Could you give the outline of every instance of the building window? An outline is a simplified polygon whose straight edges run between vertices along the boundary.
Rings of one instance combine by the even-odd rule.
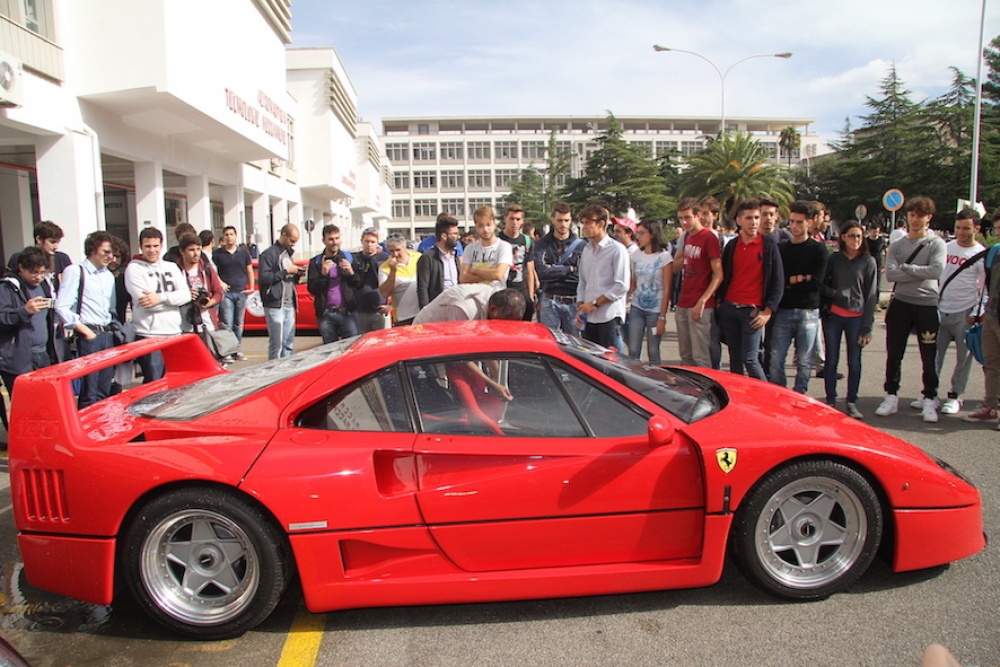
[[[414,189],[436,189],[437,185],[437,176],[436,172],[428,171],[417,171],[413,173],[413,185]]]
[[[765,143],[764,146],[769,150],[769,157],[774,158],[777,151],[775,150],[781,145],[774,143]],[[801,159],[801,148],[791,150],[791,160],[797,160]],[[784,149],[780,149],[780,160],[789,160],[788,151]]]
[[[441,204],[442,211],[460,220],[464,219],[466,216],[466,208],[464,199],[442,199]]]
[[[468,170],[468,184],[470,189],[489,189],[491,186],[491,172],[488,170]]]
[[[407,200],[400,201],[393,201],[392,208],[392,214],[395,219],[410,219],[410,202]]]
[[[386,149],[387,156],[391,162],[400,163],[408,162],[409,158],[409,148],[408,144],[395,143],[393,144],[387,144]]]
[[[441,160],[463,160],[463,144],[460,142],[441,142],[439,146]]]
[[[493,206],[493,200],[490,198],[469,198],[468,203],[469,211],[474,213],[476,209],[485,206]]]
[[[556,150],[558,154],[563,155],[570,153],[572,150],[572,142],[568,141],[556,141]]]
[[[702,149],[703,145],[702,141],[681,141],[681,154],[685,157],[689,157]]]
[[[653,157],[653,141],[631,141],[630,144],[642,148],[645,153],[648,157]]]
[[[536,141],[525,141],[521,143],[522,157],[524,159],[537,159],[544,158],[545,154],[545,143]]]
[[[417,134],[422,135],[426,135],[430,134],[429,125],[430,124],[422,123],[417,125],[418,131],[417,129]]]
[[[464,187],[464,172],[460,171],[441,171],[441,187],[444,188],[459,189]]]
[[[409,173],[405,172],[394,174],[394,183],[393,188],[396,190],[408,190],[410,186],[409,185]]]
[[[566,184],[567,178],[564,173],[558,173],[555,178],[555,185],[558,187],[564,187]]]
[[[467,147],[468,160],[489,160],[491,156],[490,146],[489,142],[468,142]]]
[[[517,141],[497,141],[494,146],[495,152],[495,159],[499,160],[504,159],[517,160],[518,148]]]
[[[428,143],[415,143],[412,145],[414,161],[432,161],[436,160],[436,144],[432,142]]]
[[[437,212],[437,200],[432,200],[418,199],[413,201],[414,211],[414,217],[419,218],[432,218],[436,216]]]
[[[509,189],[512,182],[516,182],[519,177],[519,170],[513,169],[498,169],[495,173],[495,183],[497,188],[504,188]]]
[[[655,143],[656,157],[662,157],[674,153],[678,151],[678,142],[674,141],[656,141]]]

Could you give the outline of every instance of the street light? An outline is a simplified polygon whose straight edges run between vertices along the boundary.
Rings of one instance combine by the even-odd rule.
[[[711,60],[705,56],[699,53],[687,50],[663,46],[657,44],[652,46],[655,52],[677,52],[692,55],[701,59],[709,64],[716,72],[719,76],[721,85],[721,119],[720,134],[726,134],[725,97],[725,84],[726,78],[731,70],[738,65],[748,60],[759,58],[769,58],[771,57],[785,59],[791,58],[793,54],[789,52],[772,53],[751,55],[738,60],[723,71]]]

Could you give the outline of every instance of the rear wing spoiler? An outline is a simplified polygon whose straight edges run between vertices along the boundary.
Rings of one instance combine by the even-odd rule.
[[[14,441],[27,441],[50,438],[61,430],[74,439],[83,435],[72,385],[72,381],[98,371],[118,365],[157,351],[161,352],[165,365],[165,377],[153,383],[161,390],[188,383],[196,379],[226,372],[198,336],[191,334],[149,338],[75,359],[19,376],[16,381],[17,399],[11,402],[10,439]]]

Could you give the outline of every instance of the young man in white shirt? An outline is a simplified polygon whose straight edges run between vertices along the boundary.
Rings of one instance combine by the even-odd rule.
[[[460,283],[490,282],[498,289],[505,288],[509,271],[513,261],[513,251],[510,244],[496,236],[496,227],[494,211],[491,206],[483,206],[476,209],[473,214],[478,240],[472,243],[464,250],[461,269]]]
[[[954,227],[955,239],[946,245],[945,267],[940,279],[941,291],[938,305],[939,325],[935,363],[936,371],[939,377],[948,348],[954,341],[956,350],[956,366],[951,377],[950,391],[941,405],[940,414],[956,415],[962,408],[963,402],[961,397],[966,388],[973,358],[965,344],[964,331],[974,322],[973,311],[982,312],[978,307],[985,278],[985,262],[978,261],[959,273],[959,269],[970,259],[985,249],[975,238],[980,229],[980,215],[972,209],[964,209],[958,213]],[[912,406],[922,410],[922,402],[919,398]]]

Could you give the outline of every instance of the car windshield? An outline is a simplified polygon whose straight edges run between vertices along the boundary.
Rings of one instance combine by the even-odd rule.
[[[181,387],[161,391],[142,398],[131,405],[129,411],[136,416],[173,421],[186,421],[196,419],[240,400],[256,392],[311,369],[344,353],[359,337],[354,337],[314,348],[294,355],[288,358],[272,360],[232,372],[206,378]]]
[[[716,413],[724,406],[725,394],[720,385],[706,377],[690,371],[673,368],[669,369],[645,364],[640,361],[586,341],[557,332],[556,339],[567,353],[606,375],[610,378],[647,398],[687,423],[691,423]]]

